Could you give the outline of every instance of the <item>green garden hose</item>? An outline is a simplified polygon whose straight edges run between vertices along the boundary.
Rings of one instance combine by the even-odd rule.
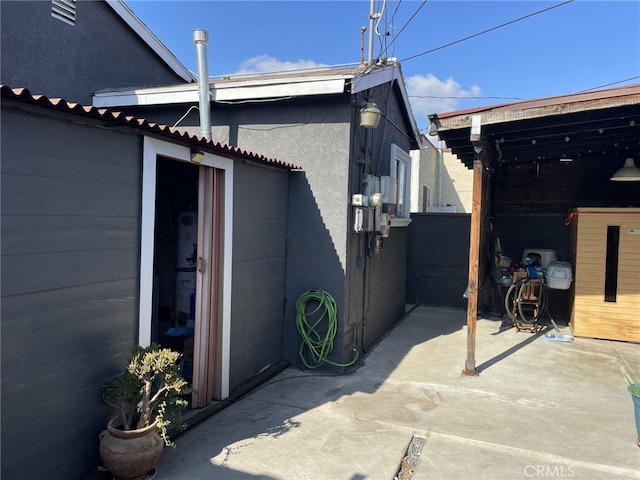
[[[337,310],[335,300],[330,294],[319,289],[305,292],[298,299],[296,303],[296,326],[302,338],[299,355],[304,365],[310,369],[316,368],[326,363],[338,367],[347,367],[352,365],[358,360],[358,354],[356,350],[353,360],[347,364],[337,363],[327,359],[333,349],[334,341],[337,331]],[[315,307],[307,311],[307,305],[317,303]]]

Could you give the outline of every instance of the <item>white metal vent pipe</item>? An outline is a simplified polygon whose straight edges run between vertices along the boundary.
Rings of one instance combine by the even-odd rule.
[[[209,39],[207,30],[193,30],[193,40],[196,46],[197,64],[197,70],[199,89],[199,106],[200,118],[201,136],[211,140],[211,123],[209,78],[208,71],[207,48]]]

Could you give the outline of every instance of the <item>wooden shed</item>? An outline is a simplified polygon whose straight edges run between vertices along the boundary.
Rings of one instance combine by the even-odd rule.
[[[640,208],[577,208],[572,216],[571,225],[571,240],[572,260],[575,270],[574,281],[572,287],[571,324],[574,335],[614,340],[640,342]]]

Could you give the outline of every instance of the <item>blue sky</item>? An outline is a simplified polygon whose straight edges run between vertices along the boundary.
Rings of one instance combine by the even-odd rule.
[[[605,86],[620,86],[640,82],[640,0],[573,0],[536,1],[520,0],[485,1],[434,0],[388,1],[375,0],[375,12],[384,12],[374,32],[373,57],[395,57],[400,60],[413,111],[420,128],[427,127],[427,114],[578,92]],[[191,34],[195,28],[209,31],[209,75],[219,76],[243,72],[268,72],[317,66],[359,63],[361,54],[361,27],[365,27],[365,60],[367,55],[370,0],[278,1],[227,1],[124,0],[129,7],[187,68],[196,71],[195,50]],[[458,41],[490,29],[487,33]]]

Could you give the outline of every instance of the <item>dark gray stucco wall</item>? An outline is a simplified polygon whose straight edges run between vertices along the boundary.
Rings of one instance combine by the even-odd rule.
[[[362,341],[364,327],[369,343],[374,343],[376,335],[389,329],[404,313],[406,266],[406,234],[402,227],[392,228],[391,237],[386,239],[380,257],[368,258],[366,235],[354,233],[351,194],[361,192],[362,174],[389,175],[390,144],[395,143],[406,152],[410,151],[410,128],[406,123],[396,88],[386,84],[368,93],[387,115],[372,132],[351,123],[357,121],[357,103],[363,101],[362,95],[355,97],[349,94],[301,98],[254,104],[244,103],[236,105],[212,104],[213,140],[301,166],[303,170],[290,173],[286,262],[286,284],[284,294],[284,358],[297,366],[300,337],[296,328],[296,302],[302,293],[317,289],[325,290],[335,298],[338,309],[339,328],[330,360],[341,363],[349,362],[353,357],[352,344],[361,351],[365,346]],[[189,109],[188,105],[128,109],[151,121],[172,125]],[[198,122],[198,115],[191,113],[180,123],[181,127],[187,129]],[[375,299],[370,306],[363,306],[367,299]]]
[[[399,131],[405,123],[395,91],[387,84],[369,94],[388,115],[374,131],[365,133],[365,129],[352,125],[358,114],[353,106],[358,100],[349,95],[322,98],[321,102],[313,98],[251,106],[233,107],[216,105],[212,115],[214,119],[214,138],[225,138],[230,144],[302,166],[303,172],[292,172],[290,185],[284,323],[284,358],[297,366],[301,339],[296,327],[296,300],[308,290],[323,289],[334,297],[338,308],[338,329],[330,361],[347,364],[353,357],[353,346],[361,352],[372,344],[404,314],[406,278],[406,228],[393,228],[380,255],[369,257],[366,253],[366,236],[352,232],[353,212],[350,200],[352,194],[360,192],[362,154],[369,148],[370,154],[369,174],[389,175],[390,143],[395,143],[407,152],[411,151],[407,130]]]
[[[349,321],[345,323],[344,342],[350,342],[351,327],[356,325],[356,337],[360,350],[367,350],[402,317],[405,311],[407,254],[407,227],[392,227],[389,236],[382,239],[382,247],[378,254],[371,252],[375,247],[375,235],[352,232],[354,209],[349,207],[349,229],[348,262],[350,266],[348,283],[349,295],[348,315]],[[386,84],[370,91],[369,96],[385,114],[376,129],[367,130],[359,127],[354,127],[350,182],[351,193],[362,193],[362,181],[364,173],[378,176],[390,174],[390,152],[392,142],[409,154],[410,149],[409,132],[402,115],[401,104],[392,85]],[[347,350],[350,343],[346,343],[342,350]]]
[[[238,162],[234,167],[233,250],[232,281],[230,388],[231,392],[258,374],[262,369],[283,360],[283,294],[285,287],[285,271],[289,172],[250,165]]]
[[[365,299],[366,316],[362,326],[360,337],[363,350],[367,351],[405,314],[406,296],[406,258],[407,228],[393,228],[390,235],[383,240],[383,247],[380,255],[374,255],[368,262],[369,273],[363,272],[367,277],[368,286]],[[357,299],[356,294],[352,298]]]
[[[50,97],[62,97],[70,101],[91,105],[93,92],[102,88],[108,88],[153,86],[184,83],[120,18],[104,1],[76,1],[76,22],[73,26],[51,17],[51,1],[2,1],[0,7],[1,62],[0,83],[14,88],[25,87],[35,94],[43,94]]]
[[[350,100],[348,95],[326,98],[276,102],[256,105],[224,106],[216,105],[213,110],[214,138],[227,138],[231,145],[302,166],[304,171],[291,172],[288,202],[288,226],[286,248],[286,281],[284,291],[284,328],[285,358],[295,364],[300,340],[295,325],[295,304],[300,295],[311,289],[323,289],[334,297],[338,306],[339,322],[345,314],[345,293],[346,245],[348,230],[349,187],[348,182],[350,146]]]
[[[12,108],[12,102],[3,99],[1,123],[2,132],[1,295],[2,421],[2,478],[7,480],[28,478],[69,479],[80,478],[98,464],[98,434],[105,426],[108,410],[101,400],[102,383],[122,367],[136,340],[138,307],[141,142],[140,137],[44,117]]]

